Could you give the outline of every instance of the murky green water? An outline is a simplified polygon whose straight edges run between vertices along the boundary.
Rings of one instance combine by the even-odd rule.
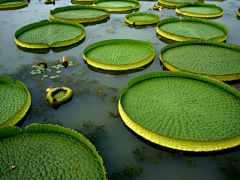
[[[156,26],[149,26],[141,28],[134,28],[127,25],[124,20],[126,14],[111,14],[110,19],[101,23],[92,23],[85,25],[86,37],[83,41],[74,45],[63,48],[59,48],[39,51],[34,50],[30,51],[19,47],[14,43],[14,32],[25,25],[45,19],[49,19],[50,11],[56,7],[72,5],[70,1],[56,1],[56,5],[45,5],[43,0],[35,1],[30,2],[28,6],[22,9],[7,11],[0,11],[0,75],[7,75],[24,82],[27,86],[32,96],[32,102],[30,111],[23,121],[18,125],[22,128],[32,123],[49,123],[58,124],[78,131],[89,138],[96,147],[103,159],[107,172],[108,179],[128,179],[157,180],[161,179],[165,180],[177,180],[181,179],[188,180],[209,180],[240,179],[240,154],[239,147],[226,151],[221,151],[213,153],[183,153],[155,145],[143,139],[127,128],[119,116],[117,106],[117,102],[122,86],[126,86],[128,81],[132,78],[141,74],[157,71],[166,71],[159,59],[160,50],[169,43],[172,42],[163,39],[159,39],[156,33]],[[156,54],[153,62],[143,68],[133,71],[129,71],[119,74],[109,71],[98,70],[85,64],[82,57],[85,46],[91,37],[93,37],[88,45],[99,41],[118,38],[121,39],[134,39],[148,41],[154,45]],[[240,6],[240,1],[234,0],[220,2],[218,1],[205,1],[208,3],[219,5],[224,9],[225,13],[222,17],[212,20],[223,24],[228,28],[229,32],[226,42],[240,46],[240,38],[239,34],[240,24],[240,20],[236,17],[237,10]],[[72,100],[68,103],[61,106],[56,110],[49,106],[45,101],[46,94],[44,89],[50,86],[65,86],[74,90],[74,95]],[[30,72],[33,70],[32,63],[47,62],[49,67],[59,62],[52,62],[54,59],[60,62],[63,56],[74,60],[74,66],[65,69],[61,67],[61,73],[57,74],[55,69],[48,73],[48,77],[42,80],[43,74],[30,77]],[[156,1],[141,1],[140,12],[153,12],[159,15],[161,20],[171,17],[177,17],[175,10],[164,8],[162,12],[148,9],[158,2]],[[227,82],[240,91],[240,81]],[[60,78],[50,79],[49,76],[58,74]]]

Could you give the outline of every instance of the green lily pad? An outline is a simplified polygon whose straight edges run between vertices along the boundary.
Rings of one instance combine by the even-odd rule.
[[[48,77],[48,75],[43,75],[44,78]]]
[[[83,57],[87,62],[89,64],[95,67],[108,70],[125,70],[137,68],[147,64],[152,61],[155,55],[155,51],[154,46],[150,43],[145,41],[126,39],[110,39],[112,40],[107,40],[95,43],[89,46],[84,50]]]
[[[57,73],[61,73],[61,70],[57,71],[55,72]]]
[[[109,10],[110,12],[119,11],[127,11],[140,8],[140,3],[138,1],[134,0],[95,0],[93,4],[93,6],[102,7]]]
[[[50,177],[52,179],[99,179],[106,180],[106,173],[102,158],[101,157],[92,143],[82,135],[70,129],[56,125],[46,124],[31,124],[25,128],[24,133],[22,132],[21,128],[17,127],[6,128],[0,131],[0,155],[0,166],[2,169],[0,174],[2,179],[45,179]]]
[[[137,25],[144,25],[153,24],[157,23],[160,19],[159,16],[153,13],[150,13],[148,14],[144,12],[139,12],[141,13],[132,13],[125,16],[125,21],[130,24]]]
[[[19,45],[20,46],[27,48],[43,48],[60,47],[69,45],[77,42],[81,40],[85,37],[85,31],[84,27],[80,24],[75,23],[67,21],[55,20],[50,21],[48,20],[42,20],[42,21],[25,26],[16,31],[15,36],[15,43]]]
[[[19,8],[25,6],[29,5],[28,4],[28,0],[4,0],[0,2],[0,9],[4,9]]]
[[[166,38],[171,39],[177,41],[201,40],[205,40],[222,42],[222,41],[226,40],[228,35],[228,31],[226,27],[216,22],[212,21],[194,18],[185,18],[179,19],[181,18],[172,17],[174,18],[169,18],[161,21],[157,24],[157,28],[156,30],[158,34]]]
[[[186,16],[197,17],[204,17],[208,18],[222,16],[224,13],[223,9],[219,6],[217,6],[213,4],[197,4],[186,3],[188,4],[184,4],[179,6],[174,10],[178,13]]]
[[[165,47],[161,50],[161,54],[159,55],[160,59],[167,68],[173,71],[184,71],[209,76],[216,79],[223,81],[228,81],[240,79],[240,47],[235,45],[217,42],[203,41],[186,41],[184,42],[180,42],[169,45]]]
[[[32,65],[32,67],[37,67],[37,65]]]
[[[55,67],[57,66],[52,66],[53,69],[57,68]]]
[[[123,87],[120,97],[119,112],[125,124],[139,135],[157,144],[175,149],[190,151],[211,151],[225,149],[240,145],[239,117],[240,107],[240,92],[234,88],[217,80],[204,76],[189,73],[165,71],[166,72],[154,72],[135,77],[128,82],[128,87]]]
[[[204,0],[158,0],[159,3],[165,5],[174,7],[184,4],[189,3],[193,4],[194,3],[199,3],[203,4],[204,2]]]
[[[91,22],[98,21],[105,19],[110,16],[110,13],[108,9],[98,7],[90,6],[67,6],[63,7],[60,7],[50,11],[50,18],[53,19],[60,19],[74,22],[81,23]]]
[[[59,76],[50,76],[50,79],[54,79],[58,77]]]
[[[0,129],[8,126],[12,126],[16,124],[24,117],[28,110],[30,106],[31,102],[31,96],[25,84],[18,80],[14,82],[11,78],[3,76],[0,76],[0,113]]]

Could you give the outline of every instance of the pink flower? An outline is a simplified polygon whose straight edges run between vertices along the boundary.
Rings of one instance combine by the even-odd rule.
[[[48,70],[48,73],[52,72],[50,71],[52,70]]]
[[[52,88],[47,88],[45,92],[48,92],[52,90]]]

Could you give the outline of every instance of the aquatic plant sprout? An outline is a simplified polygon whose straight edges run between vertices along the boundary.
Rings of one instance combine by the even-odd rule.
[[[101,157],[96,150],[95,146],[81,134],[71,129],[56,125],[46,124],[32,124],[25,127],[24,134],[21,129],[21,128],[13,126],[14,127],[7,128],[0,130],[0,165],[2,169],[0,175],[4,179],[41,179],[45,178],[64,179],[93,179],[106,180],[106,173],[102,158]]]
[[[150,14],[143,12],[139,12],[141,13],[132,13],[125,16],[125,21],[130,24],[139,25],[144,25],[157,23],[160,19],[159,16],[153,13],[148,13]]]
[[[14,82],[11,78],[3,76],[0,76],[0,113],[0,129],[8,126],[12,126],[16,124],[24,117],[28,110],[31,104],[31,96],[25,84],[18,80]]]
[[[194,17],[207,17],[205,18],[217,17],[222,16],[224,13],[223,9],[219,6],[217,6],[213,4],[197,4],[199,3],[194,4],[188,3],[189,4],[184,4],[179,6],[175,9],[176,13],[178,13],[182,15]]]
[[[127,11],[140,8],[140,3],[138,1],[134,0],[95,0],[93,4],[93,6],[102,7],[108,9],[110,12],[115,11]]]
[[[211,151],[225,149],[240,145],[239,119],[240,105],[240,92],[234,88],[219,81],[211,78],[190,73],[176,72],[166,71],[168,72],[157,72],[149,73],[135,77],[128,82],[128,87],[123,87],[121,93],[118,106],[120,115],[125,124],[137,134],[150,141],[160,145],[175,149],[187,151]]]
[[[152,61],[155,55],[155,53],[154,46],[149,43],[149,42],[137,40],[127,39],[112,39],[110,40],[100,41],[89,46],[84,50],[83,57],[87,62],[89,64],[95,67],[108,70],[126,70],[136,68],[147,64]]]
[[[158,0],[158,2],[164,5],[170,6],[174,6],[173,7],[188,3],[199,3],[203,4],[204,2],[204,0]]]
[[[172,71],[183,71],[195,73],[208,76],[223,81],[230,81],[240,79],[240,47],[235,45],[217,42],[203,41],[183,41],[185,42],[180,42],[169,45],[164,47],[161,51],[159,57],[165,66]]]
[[[110,16],[110,11],[104,8],[93,6],[67,6],[65,7],[60,7],[50,11],[50,18],[53,19],[57,19],[70,21],[79,23],[83,23],[90,22],[99,21],[105,19]]]
[[[77,42],[81,40],[85,37],[85,31],[84,27],[80,24],[75,23],[67,21],[57,20],[56,21],[55,19],[51,21],[47,20],[43,20],[23,27],[16,31],[15,36],[15,43],[19,45],[20,46],[28,48],[44,48],[57,47],[66,46]]]
[[[28,0],[1,0],[0,3],[0,10],[3,9],[8,9],[21,7],[29,5],[28,4]]]
[[[205,40],[222,42],[223,41],[227,39],[228,32],[227,28],[223,25],[219,23],[212,21],[194,18],[187,18],[187,17],[180,19],[181,18],[172,17],[174,18],[170,18],[160,21],[157,25],[157,26],[156,30],[158,34],[166,38],[171,39],[177,41],[201,40]]]

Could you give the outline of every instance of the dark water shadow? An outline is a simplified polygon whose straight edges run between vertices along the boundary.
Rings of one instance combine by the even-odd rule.
[[[127,70],[106,70],[97,68],[90,65],[84,60],[84,63],[87,64],[88,68],[93,71],[96,72],[104,74],[116,75],[129,74],[138,72],[142,71],[146,69],[152,64],[154,59],[151,62],[145,65],[135,69]]]
[[[85,23],[81,23],[84,27],[91,26],[92,26],[105,23],[109,20],[110,20],[110,16],[105,19],[98,21]]]
[[[231,86],[234,85],[238,85],[239,84],[240,86],[240,80],[235,80],[233,81],[222,81],[225,83]]]
[[[239,21],[240,20],[240,16],[237,15],[236,17]]]
[[[19,7],[5,8],[0,8],[0,11],[4,11],[13,10],[17,10],[25,8],[29,5],[27,4]]]
[[[157,33],[156,34],[157,38],[163,42],[167,44],[172,44],[177,42],[179,41],[173,41],[175,40],[168,39],[162,36]]]
[[[71,0],[72,5],[73,4],[80,5],[92,5],[94,1],[95,0],[91,1],[77,1]]]
[[[126,23],[128,27],[138,29],[145,29],[154,27],[158,24],[156,23],[148,25],[134,25],[127,23]]]
[[[211,156],[222,155],[223,155],[237,151],[239,151],[240,149],[240,145],[236,147],[231,148],[217,151],[206,152],[202,152],[186,151],[177,150],[165,147],[154,143],[145,139],[141,136],[137,134],[133,131],[127,126],[126,126],[124,122],[123,123],[124,125],[131,134],[139,140],[145,144],[146,144],[151,147],[159,150],[162,151],[173,154],[178,153],[176,154],[181,154],[183,156],[203,157]]]
[[[77,41],[79,42],[66,46],[60,47],[49,48],[35,49],[28,48],[22,47],[18,45],[17,44],[18,49],[22,50],[23,51],[28,53],[41,54],[46,54],[50,52],[50,48],[53,52],[61,52],[66,51],[68,50],[76,47],[83,43],[85,41],[86,37],[84,37],[81,41]]]
[[[127,14],[137,12],[139,11],[139,7],[138,9],[129,10],[125,11],[112,11],[109,13],[114,14]]]
[[[23,123],[24,123],[31,111],[31,105],[30,107],[23,118],[16,124],[14,126],[20,127],[20,129]]]

